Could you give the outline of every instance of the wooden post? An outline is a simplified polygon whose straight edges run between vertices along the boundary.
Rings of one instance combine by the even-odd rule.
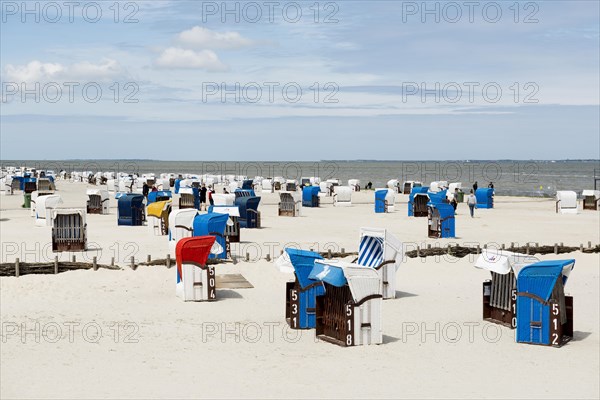
[[[484,244],[483,248],[486,249],[487,249],[487,244]]]
[[[560,247],[564,247],[564,243],[562,241],[560,244]]]
[[[341,248],[341,252],[344,256],[346,254],[345,249],[346,248]]]
[[[555,255],[558,254],[558,246],[556,242],[554,245],[554,253]]]
[[[504,250],[505,249],[505,245],[504,242],[501,246],[501,249]]]
[[[151,261],[151,255],[147,255],[147,263],[150,263]]]
[[[421,247],[417,246],[417,257],[420,257],[420,248]]]
[[[427,249],[431,249],[431,244],[427,244]]]
[[[479,255],[481,253],[481,249],[479,244],[477,244],[477,254]]]
[[[113,257],[111,257],[111,266],[114,266],[115,258]]]
[[[266,261],[270,262],[271,258],[270,259],[270,255],[268,252],[266,256]]]
[[[536,242],[536,248],[539,248],[539,242]]]
[[[450,255],[451,253],[451,245],[447,245],[447,254]]]
[[[166,259],[166,264],[167,268],[170,268],[171,266],[171,261],[170,254],[167,254]]]
[[[19,258],[16,258],[15,263],[15,276],[18,277],[20,276],[20,262]]]
[[[54,261],[54,274],[58,274],[58,256],[55,256]]]
[[[248,262],[249,262],[250,258],[249,256],[249,252],[247,252],[246,255],[245,261]]]
[[[332,253],[331,249],[328,249],[328,259],[331,259],[332,257]]]
[[[95,255],[93,258],[93,270],[96,271],[98,270],[97,259],[97,258]]]
[[[75,263],[76,261],[76,255],[73,255],[72,258],[72,262]]]
[[[592,244],[592,242],[590,241],[588,241],[588,248],[591,248]]]
[[[582,244],[580,244],[580,251],[583,252],[584,245]]]
[[[130,266],[132,270],[133,270],[137,269],[135,267],[135,263],[134,256],[131,256],[130,262]]]
[[[529,242],[527,242],[526,247],[526,254],[529,255],[530,253],[530,246]]]
[[[514,248],[514,242],[511,242],[511,248]]]

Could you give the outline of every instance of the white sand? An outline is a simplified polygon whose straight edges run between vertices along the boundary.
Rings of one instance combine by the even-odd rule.
[[[600,242],[600,213],[588,211],[575,215],[556,215],[553,200],[498,197],[494,210],[476,210],[476,218],[469,218],[466,204],[460,204],[456,222],[457,240],[426,240],[426,219],[406,217],[406,196],[399,196],[395,214],[373,214],[372,193],[356,193],[353,207],[305,209],[301,218],[277,217],[277,195],[266,195],[260,207],[264,229],[242,230],[243,243],[233,248],[239,255],[248,252],[259,261],[219,265],[216,273],[241,272],[256,288],[218,291],[219,301],[212,303],[184,303],[175,296],[175,270],[162,267],[141,267],[135,272],[125,267],[131,255],[144,262],[148,254],[161,259],[169,252],[166,237],[153,236],[147,227],[116,227],[116,201],[111,199],[111,216],[88,215],[88,245],[101,250],[77,253],[77,260],[90,260],[94,254],[106,264],[115,256],[124,270],[75,271],[56,275],[30,275],[0,279],[2,332],[0,382],[1,398],[139,398],[258,397],[281,398],[314,397],[355,397],[388,398],[442,397],[599,398],[600,392],[599,254],[541,255],[541,259],[574,258],[578,261],[565,290],[574,296],[575,339],[560,349],[514,343],[514,331],[481,321],[481,284],[490,274],[473,268],[474,257],[407,259],[398,272],[399,299],[383,301],[384,345],[344,348],[314,340],[314,331],[286,330],[284,315],[284,282],[291,278],[278,272],[264,257],[279,253],[287,243],[297,243],[306,248],[355,250],[360,226],[386,227],[410,246],[440,243],[538,243],[575,245]],[[19,209],[23,196],[0,196],[2,260],[49,261],[56,255],[50,251],[50,227],[35,227],[28,210]],[[85,206],[85,184],[58,183],[66,206]],[[63,335],[55,340],[57,326]],[[95,338],[98,325],[103,336]],[[411,335],[406,332],[413,329],[420,331]]]

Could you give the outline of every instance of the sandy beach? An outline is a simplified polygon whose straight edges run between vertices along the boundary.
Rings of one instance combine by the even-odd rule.
[[[97,256],[100,263],[109,263],[114,256],[123,270],[82,270],[50,275],[30,275],[0,278],[1,292],[2,344],[1,393],[2,398],[162,398],[264,397],[269,398],[334,397],[410,398],[459,397],[598,398],[599,388],[599,254],[540,255],[540,259],[576,259],[576,266],[565,291],[574,296],[574,339],[560,349],[515,343],[513,330],[481,320],[481,285],[490,273],[473,268],[476,255],[459,259],[451,257],[406,258],[397,275],[398,299],[383,301],[384,344],[346,348],[316,340],[313,330],[291,331],[284,320],[285,282],[293,278],[280,272],[264,257],[276,255],[288,245],[309,249],[357,251],[358,229],[362,226],[386,227],[403,241],[407,249],[419,245],[522,243],[579,245],[599,242],[599,214],[588,210],[577,215],[555,215],[553,200],[498,197],[493,210],[476,210],[476,218],[469,218],[466,204],[459,204],[456,226],[458,240],[426,240],[426,218],[409,218],[406,214],[407,196],[398,196],[395,213],[374,214],[371,192],[354,193],[352,207],[336,208],[326,202],[319,209],[304,209],[302,218],[277,217],[278,194],[264,194],[261,205],[262,229],[242,229],[242,243],[231,246],[239,259],[215,266],[218,274],[241,273],[255,288],[219,290],[216,303],[184,302],[175,296],[175,269],[164,266],[140,266],[135,271],[127,266],[132,255],[138,262],[165,257],[168,252],[167,238],[153,235],[147,227],[117,227],[116,202],[112,197],[110,215],[88,215],[88,252],[75,254],[79,262]],[[71,253],[52,253],[49,248],[51,227],[36,227],[28,210],[21,209],[22,195],[1,196],[2,262],[27,261],[50,261],[58,254],[61,260],[69,260]],[[84,206],[86,184],[59,182],[57,186],[66,206]],[[243,260],[249,252],[250,262]]]

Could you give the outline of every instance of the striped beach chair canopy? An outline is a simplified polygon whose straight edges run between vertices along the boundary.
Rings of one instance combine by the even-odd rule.
[[[396,270],[402,261],[403,253],[403,247],[402,242],[385,229],[379,228],[373,228],[363,227],[360,231],[360,237],[359,252],[357,264],[374,268],[386,261],[395,260]]]

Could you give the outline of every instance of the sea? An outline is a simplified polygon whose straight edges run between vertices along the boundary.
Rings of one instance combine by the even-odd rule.
[[[157,160],[74,160],[1,160],[0,165],[3,169],[9,166],[24,166],[41,170],[66,171],[119,172],[134,173],[140,175],[144,173],[175,173],[226,175],[238,175],[253,178],[257,176],[268,178],[277,176],[299,180],[303,177],[319,177],[323,180],[338,178],[346,185],[348,179],[359,179],[362,187],[371,182],[373,188],[384,187],[390,179],[420,181],[426,186],[433,181],[462,182],[463,190],[468,191],[476,181],[480,188],[493,183],[496,195],[517,196],[552,197],[559,190],[572,190],[579,193],[586,189],[594,189],[594,183],[600,190],[600,160],[585,160],[529,161],[517,160],[404,161],[346,160],[298,161],[179,161]]]

